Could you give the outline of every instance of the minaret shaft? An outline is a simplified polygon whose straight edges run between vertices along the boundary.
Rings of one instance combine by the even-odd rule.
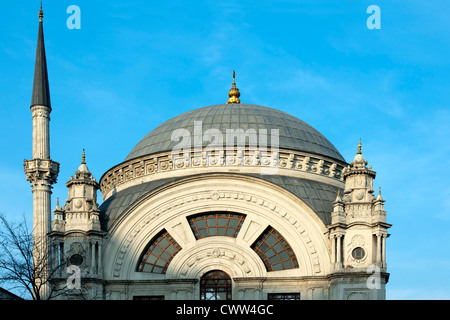
[[[47,160],[50,159],[50,142],[49,125],[51,108],[44,106],[36,105],[31,107],[32,114],[33,128],[33,159],[43,159]]]
[[[51,230],[51,215],[48,213],[51,212],[51,185],[41,180],[33,184],[33,227],[34,249],[40,251],[41,258],[48,258],[46,257],[48,250],[47,235]],[[35,254],[38,252],[34,252]]]

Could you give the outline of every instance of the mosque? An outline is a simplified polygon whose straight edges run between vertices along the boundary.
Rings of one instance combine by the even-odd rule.
[[[34,261],[45,261],[49,281],[44,294],[51,299],[154,300],[310,300],[385,299],[385,287],[389,277],[386,260],[386,239],[389,235],[383,198],[380,191],[375,193],[373,183],[376,173],[364,158],[360,141],[353,160],[349,164],[328,139],[304,121],[277,109],[241,102],[234,75],[227,102],[194,109],[166,121],[151,131],[139,141],[122,162],[109,169],[98,179],[89,171],[83,151],[81,164],[67,182],[68,196],[64,203],[51,205],[52,185],[56,183],[59,171],[59,163],[51,159],[49,130],[51,107],[43,31],[42,6],[39,15],[39,24],[31,107],[33,131],[33,159],[24,161],[24,171],[33,191]],[[101,192],[102,202],[98,205],[97,190]]]

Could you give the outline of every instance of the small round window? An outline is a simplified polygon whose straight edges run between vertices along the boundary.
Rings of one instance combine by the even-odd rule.
[[[73,265],[77,266],[81,266],[83,262],[83,257],[79,254],[76,254],[72,255],[69,259],[70,264]]]
[[[356,260],[362,260],[365,256],[365,250],[359,246],[352,251],[352,257]]]

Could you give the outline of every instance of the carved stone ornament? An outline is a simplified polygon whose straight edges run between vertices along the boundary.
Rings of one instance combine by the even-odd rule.
[[[225,167],[229,166],[234,168],[239,166],[251,168],[258,167],[265,167],[269,166],[285,170],[300,171],[304,173],[317,175],[341,181],[343,180],[344,166],[340,163],[333,162],[322,159],[310,157],[298,152],[280,150],[280,152],[267,152],[262,156],[257,152],[235,150],[229,154],[228,150],[226,155],[212,156],[206,152],[202,152],[200,157],[192,151],[191,158],[178,158],[172,159],[171,152],[166,152],[155,155],[151,155],[127,161],[113,168],[104,175],[100,181],[101,191],[104,197],[117,186],[137,179],[141,180],[149,176],[148,179],[154,179],[149,175],[156,175],[175,170],[179,171],[183,170],[196,168],[198,170],[207,169],[209,167]]]

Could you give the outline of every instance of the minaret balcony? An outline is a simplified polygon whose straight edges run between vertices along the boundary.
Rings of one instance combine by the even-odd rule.
[[[60,165],[59,162],[56,162],[50,159],[32,159],[30,160],[24,160],[24,169],[28,182],[34,183],[40,180],[45,180],[51,184],[56,183]]]

